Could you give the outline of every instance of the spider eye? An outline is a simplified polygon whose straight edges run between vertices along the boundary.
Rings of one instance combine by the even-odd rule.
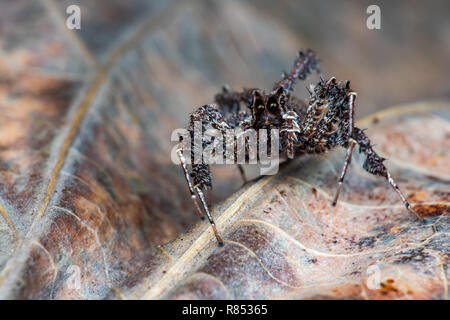
[[[278,109],[278,105],[275,103],[271,103],[269,106],[269,111],[272,112],[276,112]]]

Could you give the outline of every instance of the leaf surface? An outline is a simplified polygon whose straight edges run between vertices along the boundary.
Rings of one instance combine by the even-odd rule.
[[[305,156],[283,166],[277,175],[263,178],[247,187],[217,207],[215,212],[218,229],[224,234],[225,247],[217,247],[212,234],[206,223],[194,229],[188,238],[184,236],[164,247],[173,260],[162,268],[162,277],[146,285],[147,292],[139,290],[133,293],[144,298],[205,299],[284,299],[339,298],[366,299],[413,299],[448,298],[448,273],[449,245],[448,228],[450,207],[448,138],[450,133],[448,103],[423,103],[382,112],[360,122],[360,126],[369,126],[368,133],[382,153],[390,159],[387,163],[402,188],[414,204],[414,208],[424,220],[420,221],[408,213],[393,191],[384,180],[370,175],[362,169],[363,157],[355,154],[344,185],[342,197],[336,208],[330,205],[346,150],[338,150],[323,156]]]
[[[255,180],[242,188],[236,168],[214,168],[214,213],[220,231],[227,241],[225,247],[217,248],[207,223],[198,223],[181,171],[170,160],[172,130],[184,125],[193,108],[210,101],[222,84],[269,87],[298,49],[309,46],[321,49],[332,67],[333,57],[321,43],[280,23],[278,15],[268,16],[261,7],[232,1],[182,4],[168,1],[39,1],[15,0],[0,2],[0,298],[78,299],[119,298],[321,298],[344,297],[367,298],[389,297],[440,298],[448,296],[448,263],[449,147],[448,102],[423,102],[402,111],[391,109],[360,126],[370,126],[368,134],[387,159],[394,176],[426,220],[418,222],[408,215],[384,181],[366,174],[358,164],[362,160],[355,156],[337,208],[330,208],[329,196],[333,192],[343,159],[342,149],[319,157],[304,157],[283,166],[279,175]],[[65,25],[65,9],[70,4],[79,4],[82,11],[82,30],[70,32]],[[383,286],[373,290],[366,286],[373,265],[377,265]],[[373,97],[366,100],[362,94],[360,109],[362,115],[381,100]],[[361,74],[369,74],[371,58],[358,62]],[[434,88],[446,81],[430,78],[429,84]],[[336,68],[329,71],[342,74],[341,64],[335,59]],[[399,100],[393,91],[384,96]],[[407,63],[419,65],[414,55]]]

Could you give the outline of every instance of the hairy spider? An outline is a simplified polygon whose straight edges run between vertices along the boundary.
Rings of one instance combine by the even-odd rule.
[[[309,49],[305,52],[299,52],[290,73],[283,73],[281,80],[277,82],[269,93],[261,89],[244,89],[240,92],[231,91],[226,87],[214,97],[216,104],[204,105],[191,114],[187,129],[193,138],[194,134],[194,122],[200,122],[203,127],[209,126],[223,133],[228,129],[239,128],[243,130],[254,129],[279,129],[279,151],[290,159],[306,153],[322,153],[337,146],[346,148],[346,155],[332,205],[336,205],[339,195],[355,145],[359,144],[359,151],[367,155],[363,167],[369,173],[384,177],[397,193],[408,210],[418,216],[400,190],[383,163],[385,159],[377,155],[364,131],[354,126],[354,107],[357,94],[350,89],[350,82],[337,82],[335,76],[325,81],[318,70],[318,60],[315,52]],[[198,199],[208,218],[219,245],[223,244],[209,210],[210,201],[211,179],[209,165],[203,162],[199,163],[192,162],[190,171],[182,147],[177,152],[198,215],[204,220],[204,216],[197,201]],[[297,79],[305,80],[314,69],[319,74],[320,80],[317,85],[309,85],[310,101],[306,103],[292,95],[293,87]],[[239,164],[240,172],[245,182],[245,176]],[[203,141],[203,147],[212,141]]]

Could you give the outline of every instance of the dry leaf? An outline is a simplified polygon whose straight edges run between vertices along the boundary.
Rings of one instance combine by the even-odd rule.
[[[448,270],[449,152],[449,103],[421,103],[406,109],[386,111],[367,123],[369,135],[386,158],[394,176],[425,219],[420,223],[408,214],[385,182],[362,171],[359,157],[355,156],[337,208],[330,207],[329,195],[333,192],[343,157],[342,150],[318,157],[307,156],[283,166],[279,175],[262,178],[247,185],[223,202],[218,202],[241,185],[237,169],[217,168],[214,173],[215,218],[227,244],[222,248],[217,247],[207,223],[198,223],[180,170],[170,162],[170,133],[183,124],[192,108],[209,101],[221,84],[268,86],[289,62],[293,54],[309,42],[272,18],[259,19],[262,13],[252,6],[230,1],[209,7],[201,4],[174,5],[164,1],[81,1],[84,25],[80,31],[72,32],[65,28],[65,7],[75,1],[16,1],[0,3],[0,298],[203,298],[448,298]],[[365,75],[371,61],[369,57],[357,67]],[[447,82],[430,78],[428,89]],[[365,105],[376,105],[374,98],[360,105],[363,113]],[[408,73],[397,79],[404,80],[412,77]],[[280,40],[274,47],[273,38]]]
[[[359,155],[354,157],[343,191],[343,197],[336,208],[331,206],[331,200],[346,151],[341,150],[322,156],[306,156],[283,166],[278,175],[260,179],[217,207],[215,211],[217,227],[224,234],[225,244],[224,248],[217,247],[211,231],[205,223],[163,248],[168,260],[156,271],[160,276],[150,278],[141,288],[128,291],[126,297],[193,299],[300,299],[308,298],[397,299],[439,299],[448,298],[449,221],[450,203],[449,103],[423,103],[380,113],[361,122],[359,126],[369,126],[368,133],[378,145],[378,149],[390,159],[388,165],[414,205],[415,210],[424,218],[422,222],[410,215],[386,182],[365,172],[362,168],[363,158]]]

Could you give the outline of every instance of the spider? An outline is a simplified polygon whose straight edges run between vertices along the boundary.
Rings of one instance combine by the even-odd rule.
[[[376,153],[364,131],[354,126],[354,113],[356,93],[350,89],[350,81],[338,82],[334,76],[325,81],[318,68],[318,57],[312,49],[299,52],[289,73],[283,72],[282,77],[268,93],[261,89],[244,89],[240,92],[231,91],[226,85],[221,92],[215,96],[215,103],[202,106],[190,115],[190,120],[187,130],[194,137],[194,125],[196,121],[202,123],[202,129],[209,126],[223,133],[229,129],[239,128],[244,131],[250,129],[279,129],[279,153],[290,159],[307,153],[312,154],[323,153],[338,146],[346,148],[346,155],[338,182],[332,205],[336,205],[340,192],[355,145],[359,144],[359,152],[364,153],[366,157],[363,168],[370,173],[385,178],[401,199],[408,211],[418,216],[397,185],[383,163],[384,159]],[[209,209],[210,204],[211,178],[209,164],[203,162],[197,163],[191,162],[190,169],[180,146],[177,152],[197,214],[204,220],[203,208],[219,245],[223,244]],[[320,80],[317,84],[307,87],[310,95],[309,104],[291,94],[297,80],[305,80],[314,70],[318,73]],[[242,167],[237,165],[245,182],[245,177]],[[211,142],[203,141],[203,146]]]

